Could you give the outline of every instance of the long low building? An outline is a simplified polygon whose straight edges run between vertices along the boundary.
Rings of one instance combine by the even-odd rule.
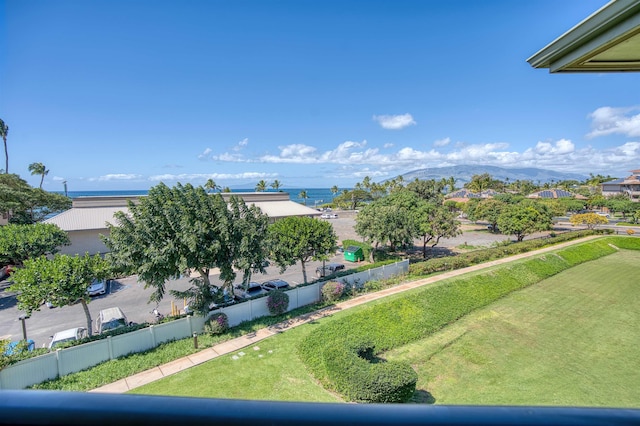
[[[119,211],[128,212],[128,206],[129,200],[136,205],[143,196],[97,196],[93,197],[80,197],[73,199],[72,208],[44,221],[56,225],[67,232],[72,244],[61,248],[60,253],[65,254],[101,254],[109,251],[99,236],[109,234],[107,223],[115,224],[114,214]],[[315,217],[322,214],[315,209],[291,201],[287,192],[256,192],[254,193],[221,193],[222,197],[226,200],[233,195],[240,197],[248,205],[254,205],[270,218],[271,222],[283,217],[296,216],[304,216]]]

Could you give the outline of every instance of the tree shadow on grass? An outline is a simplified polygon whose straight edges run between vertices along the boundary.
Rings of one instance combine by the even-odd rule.
[[[435,404],[436,400],[433,396],[433,395],[428,392],[424,390],[420,389],[416,390],[413,396],[408,403],[423,404]]]

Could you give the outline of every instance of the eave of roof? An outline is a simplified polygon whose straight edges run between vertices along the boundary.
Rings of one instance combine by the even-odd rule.
[[[608,3],[526,60],[535,68],[548,68],[551,73],[568,72],[605,72],[640,71],[640,0],[614,0]]]

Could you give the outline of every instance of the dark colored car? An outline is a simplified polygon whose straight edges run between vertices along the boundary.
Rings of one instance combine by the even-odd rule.
[[[265,293],[265,289],[263,289],[261,284],[257,282],[250,282],[246,290],[243,285],[239,284],[234,287],[234,292],[236,297],[243,299],[247,299],[255,297],[261,295]]]
[[[344,264],[336,263],[331,263],[324,266],[325,267],[319,266],[321,267],[316,268],[316,276],[319,277],[324,277],[328,275],[332,275],[333,274],[340,270],[344,270],[345,266]]]
[[[285,281],[280,279],[273,279],[271,280],[266,281],[262,284],[262,288],[267,291],[278,290],[286,290],[290,288],[289,284]]]

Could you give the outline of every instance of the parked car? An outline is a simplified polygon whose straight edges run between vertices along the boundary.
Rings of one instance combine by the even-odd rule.
[[[340,270],[344,270],[345,266],[344,264],[336,263],[330,263],[325,265],[323,266],[325,267],[320,266],[316,268],[316,276],[319,277],[323,277],[329,275],[331,275]]]
[[[132,324],[127,319],[125,315],[120,308],[116,307],[101,310],[96,321],[96,333],[100,334],[109,331],[122,327],[124,327]]]
[[[333,213],[325,213],[321,215],[321,218],[326,219],[331,219],[338,218],[338,215]]]
[[[267,291],[278,290],[286,290],[290,288],[290,285],[285,281],[281,279],[273,279],[271,280],[266,281],[262,284],[262,288]]]
[[[255,297],[264,294],[266,291],[263,289],[261,284],[257,282],[250,282],[246,289],[244,288],[242,284],[237,284],[234,288],[234,292],[236,296],[240,298],[247,299]]]
[[[105,280],[93,280],[89,287],[88,288],[88,292],[89,296],[93,296],[102,295],[106,293],[106,288],[107,288]]]
[[[29,338],[26,342],[26,345],[24,345],[24,340],[11,342],[7,345],[5,349],[4,356],[10,356],[16,354],[21,353],[26,350],[27,351],[33,351],[35,348],[35,342]]]
[[[607,213],[599,212],[595,213],[600,216],[604,217],[608,219],[610,218],[610,215]]]
[[[49,350],[53,349],[57,346],[67,342],[79,340],[84,338],[88,336],[86,328],[77,327],[55,333],[49,345]]]

